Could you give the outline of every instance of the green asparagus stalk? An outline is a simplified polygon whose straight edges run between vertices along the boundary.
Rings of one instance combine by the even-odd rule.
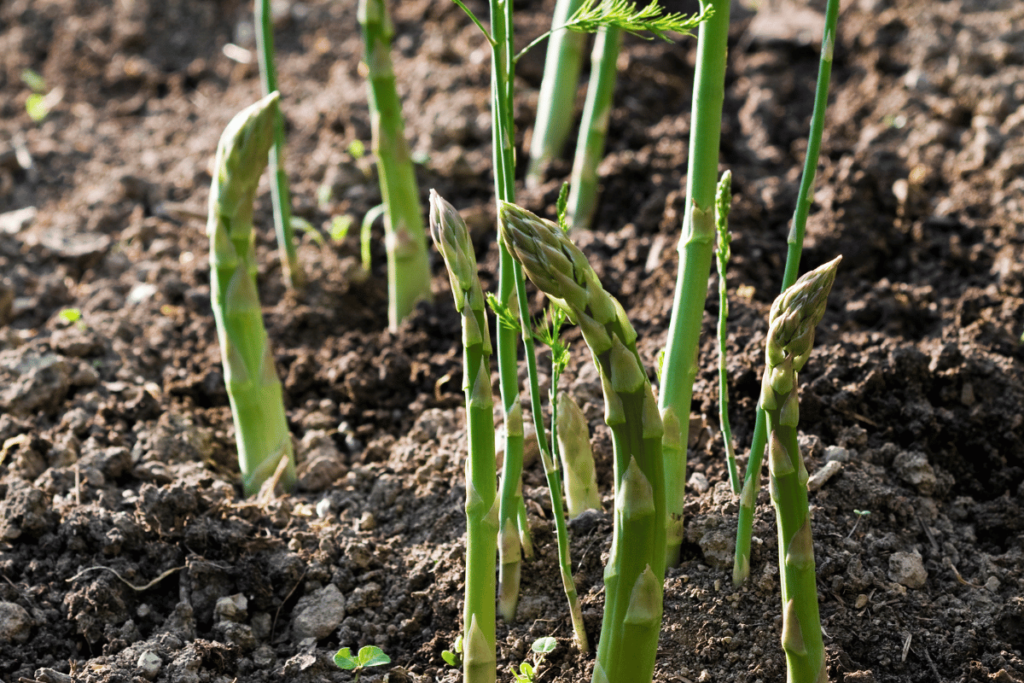
[[[385,223],[389,294],[389,327],[395,331],[403,319],[413,311],[418,300],[431,300],[429,259],[426,250],[426,239],[419,202],[419,191],[407,141],[404,134],[404,125],[390,52],[391,42],[394,31],[384,0],[360,0],[358,14],[365,44],[364,59],[368,75],[368,97],[371,116],[373,148],[376,156],[382,194],[385,207]]]
[[[716,193],[716,231],[718,236],[717,261],[719,296],[718,339],[719,359],[719,402],[720,422],[726,454],[730,485],[736,495],[740,495],[740,482],[736,462],[728,409],[728,377],[726,360],[728,304],[726,280],[727,265],[731,257],[731,235],[728,229],[728,216],[731,206],[731,172],[727,171],[723,174]]]
[[[604,290],[586,259],[558,226],[510,203],[499,204],[499,227],[502,240],[533,282],[579,326],[601,376],[606,405],[606,422],[612,430],[615,459],[616,501],[612,554],[605,572],[606,604],[593,683],[650,683],[652,676],[662,613],[662,586],[664,577],[665,529],[662,447],[663,428],[652,389],[635,346],[636,334],[618,301]]]
[[[667,562],[670,567],[678,564],[680,548],[684,535],[683,512],[685,493],[686,450],[693,385],[697,370],[697,357],[715,234],[714,205],[718,166],[729,19],[730,0],[702,0],[701,5],[704,12],[711,8],[713,14],[699,26],[698,55],[693,99],[687,182],[686,215],[679,244],[680,262],[661,380],[660,406],[680,428],[665,451],[665,483],[669,519]]]
[[[591,57],[592,67],[574,160],[568,209],[571,224],[577,228],[589,228],[597,202],[597,169],[604,152],[616,80],[616,67],[621,45],[621,31],[613,27],[603,27],[596,35]]]
[[[593,455],[590,444],[588,423],[582,411],[573,399],[565,392],[559,392],[557,400],[557,438],[558,449],[565,474],[565,490],[569,519],[577,517],[586,509],[601,509],[600,493],[597,484]]]
[[[786,266],[782,286],[783,293],[796,281],[804,237],[806,221],[812,198],[811,191],[814,181],[824,125],[834,48],[839,6],[838,0],[829,0],[826,8],[825,27],[814,105],[802,178],[792,225],[788,238]],[[754,432],[740,500],[733,572],[733,584],[740,586],[749,574],[750,551],[754,513],[761,482],[761,467],[767,441],[767,417],[764,410],[758,407]]]
[[[291,202],[287,175],[284,165],[284,120],[280,110],[274,123],[274,141],[269,153],[269,165],[271,191],[275,228],[279,248],[283,256],[281,261],[287,285],[293,289],[302,289],[305,284],[305,275],[298,260],[293,229],[291,222]],[[273,26],[270,8],[271,0],[255,0],[257,53],[261,79],[262,93],[264,97],[278,90],[276,80],[276,71],[274,63],[274,49]]]
[[[788,683],[828,683],[818,607],[814,555],[808,503],[807,474],[797,441],[799,415],[797,374],[807,362],[813,342],[815,328],[825,312],[827,300],[841,256],[805,275],[775,300],[771,309],[766,347],[766,365],[759,404],[767,414],[769,433],[769,466],[771,490],[777,518],[783,613],[782,645],[787,657]]]
[[[496,678],[495,613],[495,562],[498,526],[498,509],[492,401],[489,365],[491,350],[484,296],[479,282],[472,243],[466,225],[452,205],[430,190],[430,224],[431,236],[447,267],[456,307],[462,315],[464,355],[464,389],[466,397],[469,449],[466,467],[467,501],[466,590],[464,608],[464,675],[466,683],[494,683]]]
[[[561,153],[562,148],[572,126],[576,87],[581,66],[585,35],[563,30],[557,30],[549,36],[544,73],[541,85],[533,134],[530,149],[530,157],[525,180],[527,188],[537,187],[542,180],[544,171],[548,164]],[[552,18],[552,29],[557,29],[565,25],[580,5],[580,0],[557,0]]]
[[[281,482],[287,490],[294,486],[295,476],[292,442],[286,419],[281,386],[263,322],[256,284],[257,268],[253,238],[253,203],[260,176],[265,169],[279,111],[279,95],[275,92],[237,114],[228,125],[219,141],[210,196],[207,232],[210,240],[211,302],[217,327],[226,384],[234,423],[245,496],[256,494],[265,480],[274,474],[283,458],[288,461]]]

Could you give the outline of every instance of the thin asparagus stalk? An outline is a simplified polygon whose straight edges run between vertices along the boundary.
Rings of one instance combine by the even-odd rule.
[[[570,519],[577,517],[586,509],[601,509],[600,492],[597,485],[593,454],[590,445],[588,424],[583,412],[572,398],[565,392],[561,392],[553,406],[557,406],[557,420],[553,419],[553,424],[557,424],[558,449],[565,474],[565,490],[568,512]]]
[[[669,566],[677,565],[684,533],[683,512],[685,493],[686,450],[693,385],[697,370],[697,356],[715,235],[714,204],[717,176],[729,19],[730,0],[705,0],[701,3],[702,11],[712,10],[713,14],[699,26],[698,54],[692,110],[686,204],[688,208],[679,245],[680,263],[661,381],[659,405],[680,428],[665,451],[665,481],[668,512],[668,538],[667,561]]]
[[[606,405],[606,422],[612,430],[615,456],[616,501],[614,533],[611,557],[605,571],[605,610],[593,683],[647,683],[651,681],[661,621],[665,549],[665,520],[662,449],[663,427],[650,384],[635,346],[636,334],[619,303],[603,289],[588,261],[558,226],[510,203],[499,205],[500,236],[535,285],[579,324],[601,375]]]
[[[382,195],[386,209],[385,223],[389,294],[389,327],[395,331],[404,318],[413,311],[418,301],[431,299],[429,262],[426,250],[426,239],[419,202],[419,191],[407,141],[404,134],[404,125],[390,52],[391,42],[394,31],[384,0],[360,0],[358,14],[364,38],[364,60],[368,74],[368,97],[371,116],[373,148],[376,156]]]
[[[269,153],[269,165],[271,192],[276,236],[282,255],[282,267],[287,285],[294,290],[302,289],[305,285],[305,275],[298,260],[293,229],[291,222],[291,203],[287,175],[284,165],[284,118],[279,110],[274,125],[274,141]],[[262,93],[264,97],[277,90],[274,50],[273,26],[270,9],[271,0],[255,0],[257,53],[261,79]]]
[[[792,226],[788,238],[786,267],[782,285],[783,293],[796,281],[809,208],[812,200],[811,191],[814,181],[824,125],[834,48],[839,5],[839,0],[828,0],[825,18],[825,28],[815,96],[815,102],[808,139],[808,148]],[[749,574],[750,550],[754,512],[761,483],[761,467],[767,441],[767,424],[765,411],[758,407],[753,437],[741,495],[734,560],[733,584],[740,586]]]
[[[814,556],[808,501],[807,474],[797,440],[799,415],[797,374],[809,358],[816,326],[824,314],[828,297],[841,256],[805,275],[774,301],[769,318],[770,327],[766,343],[766,365],[759,404],[766,412],[769,431],[769,468],[772,497],[777,518],[783,613],[782,645],[787,657],[788,683],[828,683],[818,607]]]
[[[562,148],[572,126],[572,117],[585,37],[583,34],[562,30],[557,30],[549,36],[544,73],[541,85],[527,171],[525,181],[528,188],[536,187],[542,180],[544,171],[548,164],[561,153]],[[557,0],[552,18],[552,30],[565,25],[581,4],[580,0]]]
[[[211,303],[217,327],[226,384],[234,422],[244,491],[247,496],[257,493],[263,482],[277,470],[282,458],[288,459],[281,483],[289,490],[295,481],[292,443],[285,414],[281,385],[263,322],[256,284],[257,267],[253,239],[253,203],[260,176],[265,168],[273,139],[275,122],[279,116],[279,95],[275,92],[242,111],[233,118],[220,138],[215,159],[215,170],[210,193],[207,233],[210,239]]]
[[[740,482],[737,469],[728,409],[728,377],[726,359],[728,304],[726,280],[727,265],[731,255],[731,235],[728,229],[728,216],[731,206],[731,172],[725,171],[719,184],[716,195],[716,231],[718,236],[717,263],[719,291],[718,343],[719,355],[719,394],[720,422],[726,453],[730,485],[736,495],[740,495]]]
[[[466,467],[467,501],[466,590],[464,608],[464,675],[466,683],[493,683],[496,679],[495,620],[495,561],[498,525],[498,510],[492,401],[489,366],[491,350],[484,296],[479,282],[472,242],[464,222],[452,205],[430,190],[430,224],[431,236],[447,267],[456,307],[462,315],[464,355],[464,389],[466,397],[469,449]]]
[[[604,152],[616,80],[616,66],[621,44],[621,31],[613,27],[603,27],[596,35],[591,57],[592,67],[574,160],[568,209],[571,225],[578,228],[589,228],[597,200],[597,169]]]

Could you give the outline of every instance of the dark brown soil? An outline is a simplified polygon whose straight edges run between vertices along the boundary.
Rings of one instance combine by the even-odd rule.
[[[258,204],[261,294],[302,462],[302,491],[264,503],[242,500],[211,310],[204,218],[214,144],[231,115],[258,97],[257,69],[224,56],[227,42],[253,49],[250,7],[232,0],[7,0],[0,10],[0,681],[350,681],[329,662],[338,647],[377,644],[393,658],[389,681],[457,681],[439,655],[458,634],[463,566],[464,431],[458,322],[437,260],[434,305],[423,304],[396,334],[386,331],[383,248],[376,244],[371,276],[360,279],[356,239],[320,246],[304,237],[300,252],[312,284],[301,298],[283,289],[265,191]],[[852,682],[1024,681],[1024,43],[1024,8],[1013,0],[856,0],[842,8],[829,116],[803,264],[809,268],[842,253],[845,258],[803,382],[802,432],[813,470],[834,459],[842,468],[811,496],[830,680]],[[811,107],[822,15],[778,1],[754,11],[735,7],[721,160],[734,174],[730,357],[733,426],[742,452],[750,442],[768,308],[779,286]],[[666,338],[683,201],[695,40],[667,44],[629,39],[622,58],[596,230],[578,240],[635,321],[650,368]],[[726,486],[717,416],[711,296],[693,412],[692,469],[684,563],[668,575],[657,681],[770,683],[783,680],[776,537],[767,492],[759,502],[750,582],[737,591],[729,581],[737,503]],[[372,164],[347,150],[370,136],[354,2],[284,2],[277,34],[295,212],[319,228],[346,212],[358,219],[380,200]],[[397,73],[423,194],[432,186],[463,210],[475,231],[486,284],[495,278],[486,51],[477,29],[448,0],[408,0],[395,7]],[[554,635],[560,644],[540,670],[544,683],[587,681],[594,661],[575,652],[557,576],[550,506],[538,462],[524,476],[538,556],[527,566],[518,622],[498,628],[501,681],[537,636]],[[572,523],[572,554],[590,638],[596,642],[603,599],[601,569],[610,539],[610,494],[604,511]],[[610,440],[601,420],[597,379],[579,342],[565,385],[588,406],[601,480],[610,479]],[[520,63],[516,108],[521,160],[532,123],[543,60],[539,50]],[[61,97],[41,124],[28,118],[23,69],[37,70]],[[551,1],[516,7],[522,42],[542,32]],[[567,162],[522,203],[549,216]],[[60,316],[65,307],[82,310],[74,324]]]

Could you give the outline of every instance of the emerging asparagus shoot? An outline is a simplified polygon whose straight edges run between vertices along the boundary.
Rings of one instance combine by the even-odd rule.
[[[217,327],[226,384],[235,427],[244,492],[247,496],[257,493],[264,481],[274,474],[283,458],[286,462],[281,484],[289,490],[295,482],[292,439],[287,426],[281,386],[263,322],[256,284],[257,267],[253,239],[253,203],[260,176],[266,166],[279,112],[279,95],[274,92],[237,114],[228,125],[219,141],[209,203],[208,235],[210,240],[211,302]]]

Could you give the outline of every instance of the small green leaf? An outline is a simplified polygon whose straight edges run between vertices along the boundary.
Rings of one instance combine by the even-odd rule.
[[[358,661],[352,656],[350,648],[346,647],[338,651],[334,656],[334,662],[340,669],[347,670],[351,670],[357,668],[359,665]]]
[[[74,308],[67,308],[60,311],[58,315],[64,321],[70,324],[78,321],[82,316],[80,309]]]
[[[543,637],[536,640],[532,645],[532,651],[541,654],[551,653],[557,646],[557,641],[552,637]]]
[[[44,120],[50,112],[45,102],[45,97],[37,93],[34,93],[28,96],[25,106],[29,116],[34,122],[38,123]]]
[[[449,666],[456,667],[458,666],[458,662],[456,654],[450,651],[446,650],[441,653],[442,658]]]
[[[362,667],[380,666],[391,662],[390,657],[383,652],[379,647],[370,645],[362,647],[359,651],[358,655],[359,665]]]
[[[360,140],[356,139],[350,143],[347,149],[348,153],[356,160],[361,159],[365,154],[365,144]]]
[[[520,664],[520,669],[523,675],[527,680],[532,681],[534,677],[534,668],[529,662],[524,662]]]
[[[349,214],[336,215],[332,219],[329,231],[331,239],[335,242],[342,242],[346,237],[349,230],[354,223],[354,218]]]
[[[297,230],[304,233],[320,247],[326,246],[326,242],[320,232],[308,221],[303,218],[296,216],[291,216],[291,223],[293,230]]]
[[[37,72],[31,69],[24,69],[21,74],[21,79],[34,93],[45,93],[47,89],[44,78]]]

